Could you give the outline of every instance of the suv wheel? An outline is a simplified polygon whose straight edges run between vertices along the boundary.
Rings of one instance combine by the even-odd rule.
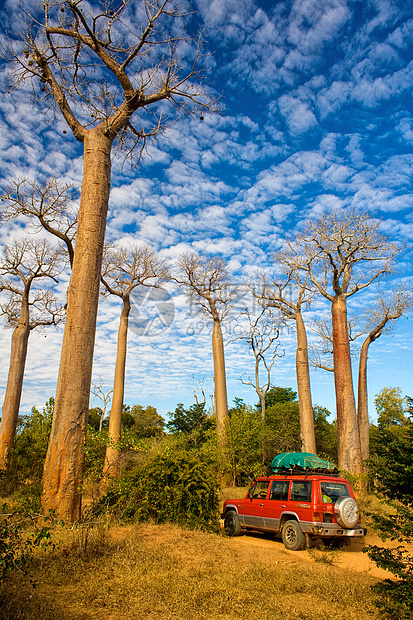
[[[290,520],[285,522],[282,531],[282,540],[286,549],[296,551],[305,548],[305,537],[302,531],[298,522],[294,520]]]
[[[334,511],[337,521],[342,527],[347,529],[351,529],[357,525],[359,518],[359,510],[356,501],[352,497],[342,496],[337,499],[334,507]]]
[[[225,515],[224,522],[224,526],[226,533],[230,536],[236,536],[240,535],[241,531],[241,527],[240,522],[238,516],[236,512],[230,509]]]

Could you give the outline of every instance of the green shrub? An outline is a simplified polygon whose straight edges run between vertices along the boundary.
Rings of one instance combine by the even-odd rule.
[[[2,516],[0,523],[0,584],[4,582],[7,577],[12,571],[17,570],[24,574],[28,574],[34,553],[34,548],[40,546],[43,548],[48,545],[52,545],[50,529],[47,527],[36,527],[34,531],[27,533],[24,529],[25,522],[21,521],[17,522],[13,520],[13,514],[7,514]],[[4,514],[10,508],[5,504],[2,508]]]
[[[98,503],[97,510],[101,510],[106,506],[118,518],[123,520],[144,521],[152,520],[158,523],[169,522],[210,531],[218,531],[218,486],[216,476],[208,464],[199,460],[199,457],[188,451],[177,451],[173,453],[167,450],[163,453],[156,455],[143,465],[131,471],[118,481],[114,481],[106,497]]]
[[[17,433],[11,455],[11,460],[9,470],[9,474],[19,482],[41,483],[43,471],[43,466],[46,455],[51,428],[54,405],[54,399],[52,396],[46,403],[41,413],[33,406],[30,416],[25,416],[20,419]]]
[[[375,433],[371,448],[371,456],[369,460],[369,472],[377,487],[393,510],[393,514],[369,514],[384,541],[389,538],[409,545],[413,539],[413,453],[411,448],[413,439],[413,422],[402,414],[400,407],[395,407],[394,403],[401,405],[399,391],[388,388],[384,392],[387,399],[379,401],[381,407],[378,428]],[[369,556],[378,566],[391,572],[397,577],[397,582],[388,579],[373,587],[379,594],[378,605],[387,617],[393,620],[405,620],[413,618],[413,556],[403,545],[390,549],[370,545],[366,550]],[[393,394],[397,396],[396,402]],[[389,393],[392,398],[388,398]]]

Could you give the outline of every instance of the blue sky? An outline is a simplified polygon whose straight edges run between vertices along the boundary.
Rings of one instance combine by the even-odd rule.
[[[413,235],[412,166],[413,3],[405,0],[300,0],[285,2],[253,2],[249,0],[197,0],[191,28],[205,30],[209,89],[220,96],[221,114],[181,119],[151,145],[139,168],[132,170],[114,159],[107,237],[121,244],[145,241],[171,262],[186,250],[226,259],[235,282],[251,280],[258,269],[274,269],[272,255],[286,239],[331,208],[362,209],[383,220],[382,229],[404,248],[396,272],[382,287],[413,282],[411,243]],[[176,308],[175,319],[169,330],[150,338],[130,332],[127,367],[125,403],[157,406],[161,415],[174,409],[178,401],[190,405],[203,387],[209,402],[213,389],[210,326],[192,315],[183,294],[170,287]],[[52,174],[80,186],[82,170],[81,149],[60,118],[54,125],[31,100],[28,88],[21,88],[7,95],[3,77],[0,102],[0,164],[2,184],[17,176],[46,180]],[[411,394],[413,358],[409,318],[401,318],[393,330],[371,346],[369,360],[370,415],[374,415],[373,397],[382,387],[399,386],[404,394]],[[21,411],[28,412],[32,405],[41,406],[55,390],[62,330],[30,335]],[[112,386],[120,308],[116,300],[102,299],[100,304],[93,378],[103,378],[106,392]],[[240,342],[228,342],[226,349],[229,401],[238,396],[253,404],[257,399],[254,390],[238,381],[252,373],[252,356]],[[274,366],[272,380],[275,385],[295,388],[294,331],[286,328],[279,339],[285,354]],[[320,370],[312,372],[313,401],[335,412],[333,376]],[[1,329],[0,401],[4,394],[9,358],[11,330]],[[16,0],[2,1],[0,17],[6,29],[19,19]],[[24,221],[1,226],[0,244],[26,234]],[[310,321],[326,313],[325,305],[316,302],[305,314],[311,342],[316,340]],[[349,310],[358,314],[372,300],[373,290],[350,299]],[[58,286],[62,295],[67,285],[67,274]],[[232,340],[231,327],[225,339]]]

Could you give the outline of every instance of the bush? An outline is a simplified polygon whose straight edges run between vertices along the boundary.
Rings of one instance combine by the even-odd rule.
[[[98,503],[97,511],[103,510],[105,506],[119,519],[139,522],[152,520],[158,523],[169,522],[210,531],[217,531],[219,527],[218,516],[218,486],[216,476],[208,464],[199,460],[199,457],[188,451],[179,451],[172,453],[168,449],[164,453],[156,455],[143,465],[131,471],[118,481],[114,481],[105,498]]]
[[[388,515],[370,514],[383,540],[390,538],[408,545],[413,539],[413,454],[411,448],[413,437],[413,422],[407,417],[396,416],[393,408],[382,408],[381,415],[371,448],[372,452],[369,462],[369,473],[374,478],[376,486],[386,499],[390,499],[389,505],[393,508],[393,514]],[[397,577],[397,581],[387,580],[373,587],[379,594],[378,606],[391,620],[407,620],[413,617],[413,556],[401,545],[395,549],[387,549],[377,546],[369,546],[366,550],[369,556],[378,566],[391,572]]]
[[[13,514],[4,516],[0,521],[0,584],[4,582],[7,577],[12,571],[17,570],[24,574],[28,573],[30,565],[33,559],[34,551],[34,547],[53,545],[49,527],[36,527],[34,532],[24,533],[24,522],[15,522],[12,518]],[[10,507],[3,505],[3,513]]]
[[[51,428],[54,405],[54,399],[52,396],[46,403],[41,413],[33,406],[30,416],[25,416],[19,420],[18,432],[15,439],[14,446],[11,453],[11,460],[9,470],[9,474],[16,478],[20,482],[29,482],[39,483],[41,482],[43,471],[43,466],[46,455]]]

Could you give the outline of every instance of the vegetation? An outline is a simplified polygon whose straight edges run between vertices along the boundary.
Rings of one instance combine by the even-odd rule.
[[[374,430],[369,463],[369,470],[379,491],[393,510],[390,514],[372,514],[373,521],[383,540],[389,539],[397,541],[401,544],[392,550],[371,544],[366,551],[370,558],[380,567],[393,573],[397,580],[387,580],[374,586],[376,591],[381,595],[378,605],[388,617],[394,620],[406,620],[411,618],[413,613],[413,554],[404,546],[413,542],[413,455],[412,451],[413,431],[413,421],[411,417],[411,399],[402,399],[400,390],[384,388],[375,400],[378,413],[378,427]]]
[[[157,523],[170,522],[211,531],[218,531],[218,484],[216,475],[208,464],[202,461],[194,454],[184,450],[172,451],[166,450],[162,453],[156,454],[141,466],[136,467],[127,472],[119,481],[114,480],[105,497],[95,510],[99,513],[106,507],[117,519],[140,522],[152,520]]]
[[[37,585],[35,589],[23,581],[19,573],[14,573],[0,589],[3,620],[22,618],[26,620],[65,620],[92,616],[98,619],[128,620],[133,618],[152,619],[191,620],[195,617],[216,620],[236,616],[241,620],[259,620],[285,617],[291,620],[331,620],[332,593],[334,593],[334,612],[348,620],[378,620],[369,586],[374,580],[320,563],[302,566],[278,561],[278,556],[266,549],[254,547],[253,552],[244,546],[235,546],[234,541],[197,531],[192,532],[170,525],[153,525],[143,524],[119,529],[91,526],[86,545],[84,529],[59,531],[60,545],[52,552],[38,554],[35,563]]]

